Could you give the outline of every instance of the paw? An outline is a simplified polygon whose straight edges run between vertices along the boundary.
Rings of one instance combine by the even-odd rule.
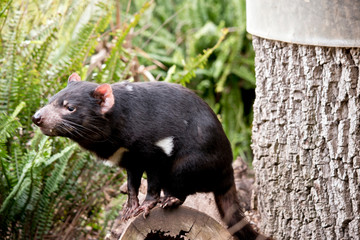
[[[142,213],[143,213],[143,217],[146,218],[149,214],[151,209],[155,207],[158,202],[158,200],[146,200],[139,206],[133,207],[125,209],[122,218],[123,221],[125,221],[133,217],[135,217]]]
[[[136,210],[133,214],[133,218],[134,217],[142,213],[143,213],[144,220],[149,215],[150,211],[150,210],[154,208],[158,202],[158,200],[150,200],[146,201],[146,199]]]
[[[173,196],[164,196],[166,197],[162,198],[160,205],[160,207],[165,208],[171,208],[176,207],[182,204],[184,201],[181,200]]]
[[[132,217],[139,207],[137,206],[134,206],[130,207],[126,207],[123,211],[122,218],[121,216],[121,221],[126,221]]]
[[[139,203],[137,198],[129,198],[126,206],[123,211],[122,218],[121,216],[121,221],[125,221],[129,219],[133,216],[133,214],[139,206]]]

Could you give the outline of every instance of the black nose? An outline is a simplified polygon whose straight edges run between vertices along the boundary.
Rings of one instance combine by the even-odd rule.
[[[37,112],[32,116],[32,120],[35,124],[39,126],[40,125],[42,121],[42,117],[39,111]]]

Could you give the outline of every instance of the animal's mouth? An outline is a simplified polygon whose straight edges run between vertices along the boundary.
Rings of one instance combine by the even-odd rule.
[[[38,126],[42,132],[44,134],[48,136],[57,136],[60,134],[58,134],[60,129],[59,127],[59,123],[61,123],[61,116],[59,113],[57,108],[52,104],[50,104],[37,111],[32,117],[32,122],[33,120],[34,124]]]
[[[48,136],[57,136],[57,135],[56,131],[52,128],[50,128],[43,126],[39,126],[39,127],[43,134],[47,135]]]

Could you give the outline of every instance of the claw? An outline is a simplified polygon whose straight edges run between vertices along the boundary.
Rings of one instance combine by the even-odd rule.
[[[123,214],[121,218],[121,221],[126,221],[132,217],[135,210],[136,212],[137,208],[138,210],[139,204],[137,199],[130,200],[129,198],[128,203],[125,209],[124,208]]]
[[[123,215],[121,219],[122,221],[126,221],[132,217],[133,213],[136,209],[132,208],[128,208],[128,207],[124,210]]]
[[[150,213],[150,210],[155,207],[158,202],[158,200],[145,200],[140,206],[129,208],[126,209],[123,215],[122,220],[127,220],[130,218],[135,217],[142,213],[145,220]]]
[[[165,208],[169,208],[176,207],[182,204],[185,201],[183,201],[176,197],[172,196],[165,196],[165,197],[161,199],[161,202],[160,207]]]
[[[143,217],[145,220],[150,213],[151,208],[146,208],[147,209],[144,209]]]
[[[150,213],[146,213],[144,210],[143,217],[145,220],[149,214]]]

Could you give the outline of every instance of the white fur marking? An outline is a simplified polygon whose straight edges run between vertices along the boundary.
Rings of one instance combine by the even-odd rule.
[[[155,145],[159,147],[163,150],[166,155],[171,156],[172,151],[174,146],[173,139],[175,137],[169,137],[162,139],[155,143]]]
[[[133,86],[129,85],[126,85],[125,89],[126,87],[126,90],[131,91],[133,91]]]
[[[109,164],[113,166],[115,165],[115,166],[119,164],[120,163],[124,153],[129,151],[128,149],[121,147],[111,156],[110,156],[104,164],[108,165]]]

